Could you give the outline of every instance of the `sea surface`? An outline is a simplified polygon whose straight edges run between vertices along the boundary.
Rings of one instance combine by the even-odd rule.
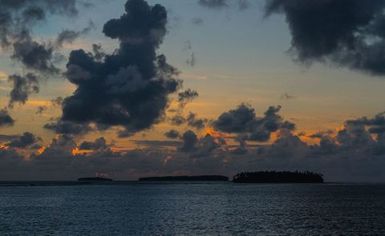
[[[373,184],[245,184],[201,182],[197,183],[149,183],[127,182],[114,185],[89,185],[53,184],[45,186],[30,186],[26,184],[0,184],[0,235],[385,235],[385,185]]]

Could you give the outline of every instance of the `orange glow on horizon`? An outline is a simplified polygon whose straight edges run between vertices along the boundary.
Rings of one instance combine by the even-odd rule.
[[[8,146],[4,145],[0,145],[0,150],[8,150]]]
[[[41,147],[37,150],[37,154],[40,155],[46,150],[46,147],[43,146]]]
[[[301,135],[303,136],[298,136],[301,141],[307,144],[308,144],[312,145],[317,144],[319,143],[319,139],[311,138],[310,137],[306,135]]]
[[[52,102],[48,100],[33,100],[31,99],[27,101],[27,105],[34,106],[48,106],[46,107],[52,106]]]
[[[77,148],[72,149],[71,153],[72,153],[73,156],[79,155],[83,155],[91,152],[93,151],[87,150],[83,150],[76,147]]]
[[[232,136],[228,134],[222,133],[218,131],[217,131],[211,127],[206,127],[204,131],[204,135],[209,135],[215,138],[231,138]]]

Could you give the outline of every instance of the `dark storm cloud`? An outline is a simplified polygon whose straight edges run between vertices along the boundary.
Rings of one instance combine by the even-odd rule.
[[[235,109],[228,112],[222,113],[214,123],[214,127],[220,131],[230,133],[238,133],[246,131],[246,130],[250,123],[254,123],[255,119],[255,113],[254,109],[247,105],[243,104],[242,104]]]
[[[66,29],[59,33],[56,40],[56,45],[60,47],[65,43],[71,43],[81,36],[87,34],[93,29],[95,28],[95,26],[93,22],[91,21],[88,26],[83,29],[79,31],[70,30]]]
[[[237,142],[238,140],[239,142],[239,146],[232,150],[231,149],[231,153],[235,154],[236,155],[243,155],[247,154],[249,150],[248,149],[247,145],[246,140],[242,139],[243,138],[238,138]]]
[[[127,138],[132,136],[136,133],[135,132],[125,129],[121,130],[120,129],[117,133],[118,137],[121,138]],[[109,128],[109,126],[103,125],[104,126],[102,127]]]
[[[10,93],[10,97],[9,106],[12,107],[14,103],[20,103],[24,104],[27,101],[30,94],[39,92],[39,83],[38,78],[35,74],[31,73],[29,73],[24,76],[16,75],[17,74],[11,75],[7,78],[13,85],[12,89]]]
[[[358,119],[354,120],[350,120],[346,121],[347,126],[348,125],[352,125],[359,126],[361,125],[370,127],[369,128],[369,131],[373,133],[380,133],[378,132],[372,132],[374,131],[378,131],[384,128],[385,128],[385,113],[380,113],[378,114],[372,118],[369,118],[365,117]]]
[[[364,1],[358,0],[324,0],[318,1],[296,0],[267,0],[266,15],[270,15],[274,13],[284,14],[292,35],[292,51],[298,60],[302,62],[309,63],[316,61],[321,61],[334,63],[354,69],[364,71],[376,75],[383,75],[385,72],[385,37],[383,24],[385,24],[385,1],[381,0]]]
[[[164,136],[168,138],[173,139],[179,138],[180,135],[178,131],[173,129],[170,130],[164,133]]]
[[[284,120],[281,116],[277,114],[281,108],[280,106],[275,107],[271,105],[265,113],[263,117],[257,117],[253,108],[245,104],[241,104],[237,108],[221,114],[213,123],[214,128],[222,132],[230,133],[234,133],[239,135],[248,140],[259,141],[268,141],[272,132],[276,132],[280,129],[284,129],[295,130],[295,124]]]
[[[190,112],[186,119],[187,123],[187,125],[191,127],[200,130],[198,129],[203,129],[206,125],[208,121],[207,119],[198,118],[196,113],[194,113]]]
[[[104,137],[101,137],[92,142],[86,141],[82,142],[79,146],[80,149],[85,150],[103,150],[109,148],[109,144],[108,146]]]
[[[65,134],[61,135],[59,135],[59,136],[53,139],[51,143],[46,150],[47,151],[50,149],[54,149],[52,150],[58,149],[56,150],[62,149],[62,150],[67,152],[71,152],[73,148],[75,148],[77,145],[73,138],[73,136]]]
[[[13,53],[11,57],[21,62],[26,68],[34,70],[39,72],[46,73],[54,73],[58,72],[58,68],[55,67],[53,63],[54,51],[54,47],[48,43],[40,43],[33,40],[32,39],[28,32],[24,32],[22,35],[18,36],[17,40],[13,44]]]
[[[99,44],[93,44],[92,47],[93,52],[95,60],[97,61],[101,61],[106,55],[106,54],[103,50],[101,45]]]
[[[64,1],[58,0],[36,0],[32,1],[28,0],[1,0],[0,3],[1,8],[0,11],[0,39],[2,46],[8,46],[12,44],[13,38],[21,33],[28,33],[31,27],[38,22],[46,19],[47,14],[76,15],[78,12],[76,8],[76,0],[68,0]]]
[[[179,126],[185,123],[186,121],[186,120],[182,115],[178,114],[170,118],[170,123],[173,125]]]
[[[13,126],[15,121],[14,120],[9,114],[7,109],[1,109],[0,112],[0,127],[9,126]]]
[[[196,157],[200,158],[204,157],[208,157],[217,149],[223,144],[224,144],[224,141],[220,139],[214,137],[208,134],[202,138],[200,138],[196,146],[196,150],[194,152],[191,157]]]
[[[179,93],[178,94],[178,100],[179,104],[183,106],[190,102],[199,96],[198,92],[194,90],[190,89],[188,89]]]
[[[37,137],[33,134],[29,132],[25,132],[20,136],[14,139],[8,143],[6,145],[9,147],[20,148],[24,148],[32,146],[36,144],[41,141],[41,138]]]
[[[183,144],[180,148],[180,151],[185,152],[192,152],[196,150],[196,146],[198,142],[198,138],[194,131],[189,130],[185,132],[184,132],[182,136]]]
[[[23,11],[22,16],[24,23],[26,23],[36,21],[40,21],[44,19],[45,17],[45,13],[43,9],[37,6],[31,6]]]
[[[36,73],[45,75],[59,72],[59,70],[54,64],[57,59],[56,47],[53,43],[34,40],[32,34],[33,27],[47,19],[47,16],[56,14],[68,16],[73,16],[77,15],[78,11],[76,7],[77,0],[59,1],[61,0],[0,0],[0,46],[10,51],[11,58],[16,61],[21,63],[28,70],[32,70]],[[28,95],[39,90],[37,76],[30,73],[24,75],[14,75],[10,76],[10,80],[14,83],[14,87],[11,93],[10,102],[10,107],[15,102],[25,103],[28,99]]]
[[[381,131],[377,132],[376,128],[380,130],[384,127],[385,121],[382,113],[372,118],[366,118],[366,117],[354,120],[347,120],[344,125],[344,128],[338,131],[336,137],[332,136],[333,133],[329,131],[324,132],[319,135],[320,143],[317,150],[324,154],[333,155],[344,153],[348,156],[349,155],[355,156],[357,155],[362,157],[367,156],[373,158],[377,156],[381,156],[385,154],[385,133]],[[372,131],[374,127],[375,132]]]
[[[223,8],[228,7],[227,0],[199,0],[198,2],[201,6],[209,8],[219,9]]]
[[[169,101],[168,95],[177,91],[180,86],[180,81],[176,79],[177,70],[167,63],[164,55],[157,56],[156,52],[166,33],[167,13],[164,7],[160,5],[149,6],[144,0],[129,0],[125,5],[126,13],[119,18],[110,20],[104,25],[103,31],[105,35],[113,39],[119,39],[120,47],[112,55],[105,55],[102,61],[93,54],[80,50],[72,51],[69,58],[66,75],[69,81],[78,87],[73,95],[64,99],[62,120],[83,123],[95,123],[104,127],[121,126],[125,128],[124,133],[131,134],[148,128],[161,120],[168,105]]]
[[[169,118],[169,122],[173,125],[178,126],[180,126],[185,124],[191,128],[193,128],[199,130],[205,128],[205,127],[209,121],[210,120],[208,120],[204,118],[198,118],[196,113],[191,112],[190,111],[186,117],[180,114],[177,114]]]
[[[76,0],[68,0],[64,1],[58,0],[36,0],[32,1],[28,0],[1,0],[0,3],[4,9],[17,11],[18,10],[23,10],[23,13],[31,8],[39,8],[44,11],[47,11],[51,13],[65,13],[73,15],[77,14],[76,4]]]
[[[44,73],[48,73],[57,72],[58,70],[53,64],[54,51],[55,49],[53,45],[49,43],[44,43],[33,40],[31,34],[31,30],[36,23],[46,20],[47,14],[57,14],[69,16],[75,16],[78,12],[76,6],[76,0],[61,1],[59,0],[36,0],[32,1],[24,0],[19,0],[15,1],[9,0],[0,0],[0,36],[1,46],[6,48],[9,47],[13,48],[12,58],[21,62],[26,68],[35,70]]]
[[[362,124],[363,125],[385,125],[385,112],[383,112],[376,115],[372,118],[370,118],[364,117],[359,119],[353,120],[347,120],[346,123],[350,124],[354,124],[358,125]]]
[[[48,123],[44,125],[44,128],[50,130],[54,131],[54,132],[59,134],[76,135],[80,135],[84,134],[93,130],[89,125],[85,124],[68,121],[59,120],[59,121]]]
[[[182,144],[179,149],[179,151],[185,153],[189,153],[191,158],[197,158],[206,157],[210,155],[214,151],[220,147],[221,145],[225,144],[225,141],[220,138],[215,138],[209,134],[199,139],[195,132],[191,131],[193,130],[188,130],[183,134],[181,138],[182,140]]]

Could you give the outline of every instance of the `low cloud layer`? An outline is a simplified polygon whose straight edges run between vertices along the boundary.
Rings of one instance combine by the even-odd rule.
[[[114,151],[114,147],[102,137],[95,140],[81,142],[77,144],[72,135],[64,134],[57,137],[46,147],[37,151],[41,140],[31,133],[25,133],[19,136],[3,136],[3,142],[6,148],[0,148],[0,180],[37,179],[50,179],[67,180],[97,173],[104,173],[116,179],[134,179],[138,177],[152,175],[195,174],[222,174],[231,176],[240,171],[269,170],[306,170],[320,172],[324,174],[327,181],[365,181],[378,182],[385,181],[385,175],[382,169],[385,163],[385,115],[380,113],[372,118],[365,117],[353,120],[347,120],[342,129],[335,131],[327,130],[306,136],[313,139],[315,144],[305,143],[301,138],[305,134],[297,134],[285,126],[276,125],[274,139],[270,138],[265,142],[257,142],[251,139],[239,139],[233,134],[249,133],[248,129],[240,128],[235,123],[227,123],[226,132],[224,126],[207,132],[184,131],[181,135],[179,131],[173,130],[168,132],[169,138],[181,140],[165,141],[137,141],[141,148],[128,151]],[[235,118],[248,117],[246,124],[253,124],[257,121],[267,121],[273,116],[278,116],[278,107],[270,107],[263,116],[257,118],[251,107],[243,105],[224,114],[231,117],[233,122]],[[28,150],[33,153],[27,156],[23,155],[19,150]],[[249,116],[240,115],[243,108]],[[223,114],[218,117],[217,121],[223,118]],[[233,142],[238,141],[238,146]],[[278,124],[282,124],[282,118]]]
[[[180,137],[180,135],[178,131],[173,129],[170,130],[164,133],[164,136],[170,139],[178,139],[176,138]]]
[[[0,112],[0,127],[11,126],[13,126],[15,121],[10,115],[7,109],[1,109]]]
[[[246,104],[241,104],[237,108],[221,114],[218,119],[213,122],[213,126],[219,131],[229,133],[237,134],[241,139],[264,142],[269,140],[272,133],[278,130],[283,128],[291,130],[295,130],[295,125],[289,121],[285,121],[278,113],[282,107],[279,106],[275,107],[273,106],[269,107],[262,117],[257,117],[253,108]]]
[[[101,137],[93,141],[86,141],[82,142],[79,146],[80,149],[85,150],[106,150],[110,147],[109,146],[106,141],[105,138]]]
[[[25,148],[30,147],[35,148],[40,147],[38,144],[41,139],[42,138],[37,137],[33,134],[29,132],[25,132],[20,136],[11,140],[10,142],[6,144],[8,147],[17,148]]]

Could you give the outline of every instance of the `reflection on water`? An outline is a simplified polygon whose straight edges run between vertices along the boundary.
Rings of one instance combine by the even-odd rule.
[[[133,183],[124,185],[44,186],[13,186],[0,188],[0,234],[20,235],[31,235],[31,231],[38,235],[157,235],[162,234],[170,235],[223,234],[300,235],[334,234],[359,235],[385,235],[385,185],[291,184],[270,185],[266,184],[234,184],[230,183],[166,184]]]

